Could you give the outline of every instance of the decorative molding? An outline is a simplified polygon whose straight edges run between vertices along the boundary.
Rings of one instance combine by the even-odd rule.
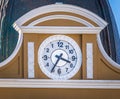
[[[35,76],[34,63],[34,42],[28,42],[28,78],[34,78]]]
[[[74,16],[66,15],[49,15],[51,16],[46,16],[42,18],[36,20],[29,24],[28,26],[34,26],[39,23],[50,20],[57,19],[62,19],[71,20],[76,22],[81,23],[88,27],[95,27],[93,25],[85,20],[78,18]]]
[[[68,12],[76,14],[81,15],[91,20],[96,23],[96,24],[104,29],[107,24],[104,20],[95,14],[85,9],[75,6],[67,4],[53,4],[49,5],[37,8],[33,10],[32,10],[24,15],[15,22],[18,26],[22,26],[24,23],[33,18],[40,15],[47,13],[53,12],[57,12],[61,11],[64,12]]]
[[[43,80],[35,79],[0,79],[0,88],[75,88],[75,89],[79,88],[86,89],[120,89],[120,81],[118,80],[45,80],[41,79]]]
[[[87,64],[86,62],[86,67],[87,71],[86,69],[87,73],[87,78],[89,79],[93,79],[93,44],[91,43],[87,43],[86,46],[86,51],[87,57],[86,55],[86,60]]]
[[[41,33],[44,34],[42,33],[52,34],[50,33],[55,34],[99,34],[102,29],[102,27],[79,27],[65,26],[22,26],[21,29],[22,32],[25,33]]]

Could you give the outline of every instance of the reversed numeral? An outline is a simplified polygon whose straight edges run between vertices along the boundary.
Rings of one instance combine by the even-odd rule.
[[[78,59],[74,56],[72,56],[72,61],[75,61],[75,59]]]
[[[69,54],[73,54],[74,52],[74,50],[69,50]]]
[[[70,66],[72,69],[74,67],[72,63],[71,62]]]
[[[49,63],[47,63],[46,66],[49,67]]]
[[[61,70],[60,67],[57,71],[59,75],[61,74]]]
[[[51,47],[54,48],[54,44],[51,43]]]
[[[69,45],[66,45],[65,48],[68,49],[69,49]]]
[[[49,59],[48,58],[47,54],[46,56],[45,54],[42,58],[45,60]]]
[[[68,72],[68,68],[66,68],[66,72]]]
[[[63,42],[59,41],[58,43],[57,41],[58,47],[63,47]]]
[[[46,48],[46,51],[48,54],[50,50],[48,49],[50,48]]]

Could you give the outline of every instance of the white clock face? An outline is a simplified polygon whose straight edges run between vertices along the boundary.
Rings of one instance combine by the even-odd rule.
[[[79,70],[81,66],[82,57],[80,48],[79,47],[77,43],[71,38],[67,36],[63,35],[53,35],[55,36],[51,36],[44,40],[40,46],[38,52],[38,61],[40,68],[44,74],[48,76],[49,78],[56,79],[68,79],[74,76]]]

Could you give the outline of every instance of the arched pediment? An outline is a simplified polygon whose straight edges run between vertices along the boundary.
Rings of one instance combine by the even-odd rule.
[[[76,6],[64,4],[51,4],[53,5],[49,5],[37,8],[33,10],[32,10],[24,15],[15,22],[18,26],[34,26],[39,23],[46,21],[58,19],[65,19],[74,21],[78,23],[80,23],[84,26],[89,27],[101,27],[103,28],[108,24],[98,16],[91,12],[87,10]]]

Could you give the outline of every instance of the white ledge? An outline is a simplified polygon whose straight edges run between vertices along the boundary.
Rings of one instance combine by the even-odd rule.
[[[38,79],[0,79],[0,88],[80,88],[85,89],[83,88],[92,89],[120,89],[120,80],[46,80],[40,79],[42,80]]]
[[[99,34],[100,32],[103,28],[101,27],[81,27],[67,26],[22,26],[20,27],[22,32],[25,33],[41,33],[44,34],[42,33],[52,34],[50,33],[55,34]]]

